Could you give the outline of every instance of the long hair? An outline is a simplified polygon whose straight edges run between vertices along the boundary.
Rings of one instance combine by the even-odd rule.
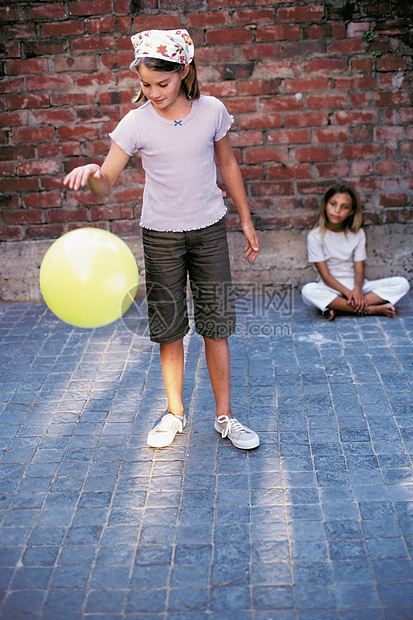
[[[186,65],[156,58],[147,57],[139,59],[135,66],[136,72],[141,64],[150,69],[161,72],[174,72],[182,74]],[[200,96],[200,92],[196,69],[195,60],[193,60],[189,65],[189,71],[187,76],[182,80],[181,87],[187,100],[192,101],[198,99]],[[134,98],[132,102],[146,102],[147,98],[141,89]]]
[[[343,223],[343,229],[345,233],[349,230],[354,233],[358,232],[362,225],[362,206],[360,198],[357,191],[349,185],[343,182],[339,182],[327,190],[321,202],[319,215],[316,223],[314,227],[319,227],[321,236],[324,236],[329,224],[326,212],[326,207],[330,199],[337,193],[345,193],[350,196],[352,203],[352,211]]]

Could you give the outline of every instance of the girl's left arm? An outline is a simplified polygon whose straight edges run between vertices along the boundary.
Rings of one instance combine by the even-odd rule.
[[[354,263],[355,285],[348,299],[348,301],[353,307],[357,312],[363,313],[366,309],[367,303],[362,292],[362,288],[364,283],[364,261],[355,261]]]
[[[243,231],[247,240],[247,244],[244,249],[244,255],[250,263],[255,259],[259,252],[259,239],[252,221],[241,173],[231,148],[228,133],[224,138],[214,143],[215,155],[215,160],[223,180],[239,214]]]

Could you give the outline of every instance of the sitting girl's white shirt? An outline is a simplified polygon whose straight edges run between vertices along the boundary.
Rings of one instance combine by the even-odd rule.
[[[321,235],[319,227],[318,227],[309,232],[307,239],[308,259],[310,263],[326,262],[329,271],[332,276],[337,279],[354,277],[354,261],[366,261],[366,239],[364,230],[362,228],[356,233],[349,231],[339,233],[326,230],[324,236]],[[322,278],[318,273],[317,281]]]
[[[191,111],[185,118],[176,121],[165,119],[156,112],[151,102],[147,102],[137,109],[130,111],[120,122],[113,132],[109,134],[112,140],[127,154],[131,156],[135,151],[139,151],[145,173],[145,185],[142,208],[141,225],[146,228],[159,231],[186,231],[203,228],[219,221],[226,214],[226,207],[222,197],[222,192],[217,183],[217,172],[214,160],[214,142],[224,138],[234,119],[227,111],[223,103],[211,96],[202,96],[192,103]]]

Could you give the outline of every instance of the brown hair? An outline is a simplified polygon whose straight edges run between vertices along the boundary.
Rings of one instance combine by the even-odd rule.
[[[173,62],[156,58],[147,57],[143,58],[140,58],[133,67],[138,72],[140,64],[144,64],[144,66],[155,71],[164,72],[174,72],[182,74],[186,66],[189,66],[189,71],[186,77],[182,81],[181,86],[187,100],[192,101],[198,99],[200,96],[200,91],[198,82],[195,62],[194,60],[188,65]],[[147,98],[141,89],[132,102],[146,102]]]
[[[362,225],[362,206],[360,198],[357,191],[348,184],[342,182],[334,185],[327,190],[321,202],[320,211],[315,227],[319,226],[321,235],[324,236],[329,224],[326,212],[326,207],[330,199],[337,193],[345,193],[349,195],[352,201],[352,209],[350,214],[343,223],[343,229],[345,233],[348,229],[354,233],[358,232]]]

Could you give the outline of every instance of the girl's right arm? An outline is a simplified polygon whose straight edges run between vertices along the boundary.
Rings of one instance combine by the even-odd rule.
[[[326,285],[338,291],[347,299],[351,296],[351,290],[344,286],[331,275],[325,261],[315,262],[315,266],[322,279]]]
[[[65,178],[63,183],[71,189],[76,190],[87,185],[96,196],[103,196],[108,195],[115,182],[129,160],[129,156],[113,142],[112,143],[109,152],[102,166],[95,164],[90,164],[73,169]]]

